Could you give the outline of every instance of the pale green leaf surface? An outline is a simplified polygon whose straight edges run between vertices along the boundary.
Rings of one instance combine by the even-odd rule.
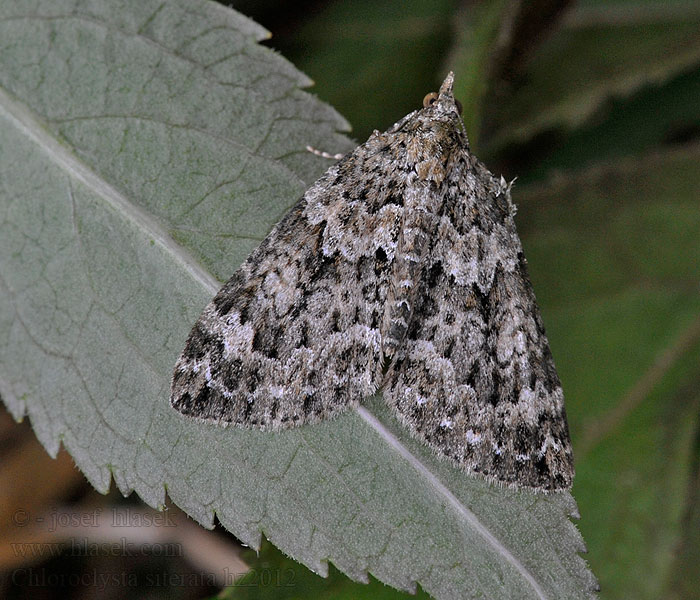
[[[300,600],[304,598],[319,600],[427,600],[431,598],[419,588],[415,595],[400,591],[385,585],[370,576],[368,585],[351,581],[330,564],[328,578],[323,579],[287,557],[267,541],[263,543],[259,551],[246,551],[243,558],[252,569],[220,595],[223,600]]]
[[[309,82],[282,58],[254,43],[266,33],[252,22],[209,2],[106,2],[2,3],[0,11],[0,394],[17,419],[28,413],[37,436],[54,456],[62,443],[97,490],[107,492],[112,476],[122,493],[136,492],[151,506],[163,506],[166,495],[206,527],[216,517],[243,542],[257,547],[262,531],[275,545],[322,574],[330,561],[354,579],[365,580],[367,571],[396,588],[413,589],[416,581],[434,597],[587,598],[596,583],[580,557],[584,542],[569,517],[577,511],[570,493],[548,495],[499,488],[465,476],[404,435],[379,401],[327,423],[276,434],[205,426],[181,417],[168,405],[169,375],[193,321],[220,284],[327,163],[303,150],[306,144],[341,150],[350,143],[334,132],[346,124],[338,115],[297,88]]]

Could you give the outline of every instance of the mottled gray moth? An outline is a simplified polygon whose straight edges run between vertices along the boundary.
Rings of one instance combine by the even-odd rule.
[[[194,326],[173,372],[171,405],[185,415],[216,424],[275,430],[319,422],[357,405],[380,390],[391,411],[413,436],[463,469],[506,484],[549,490],[570,488],[573,476],[572,452],[561,389],[515,227],[509,183],[492,175],[471,153],[449,73],[438,93],[426,96],[423,108],[410,113],[382,134],[376,130],[367,141],[337,163],[316,181],[218,292]]]

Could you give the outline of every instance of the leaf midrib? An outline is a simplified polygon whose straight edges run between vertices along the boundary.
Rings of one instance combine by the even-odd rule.
[[[449,506],[463,518],[482,538],[485,542],[491,546],[509,563],[517,570],[530,585],[539,598],[545,600],[547,596],[537,582],[534,577],[518,559],[510,552],[479,518],[460,501],[420,460],[417,456],[404,445],[365,407],[359,406],[356,410],[361,418],[390,446],[396,450],[415,470],[422,477],[429,483],[436,493],[444,498]]]
[[[173,257],[192,279],[214,295],[221,285],[211,274],[207,273],[183,247],[176,243],[156,219],[136,205],[97,174],[56,139],[38,116],[12,97],[4,88],[0,87],[0,114],[4,115],[29,139],[39,146],[50,159],[70,176],[79,181],[103,200],[117,212],[125,216],[140,229],[146,232],[151,239]]]

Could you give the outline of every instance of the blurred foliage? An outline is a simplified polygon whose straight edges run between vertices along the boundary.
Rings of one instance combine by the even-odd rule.
[[[456,91],[465,101],[465,121],[474,151],[493,171],[518,180],[513,196],[519,208],[517,221],[565,392],[578,472],[574,489],[582,517],[579,526],[590,549],[587,558],[600,581],[602,599],[699,598],[700,578],[700,224],[700,8],[695,2],[638,0],[558,2],[388,0],[317,2],[307,1],[282,6],[271,2],[229,2],[273,32],[270,43],[316,82],[315,92],[347,117],[359,142],[420,106],[423,95],[436,87],[450,68],[456,71]],[[252,578],[262,568],[293,569],[298,583],[288,594],[264,585],[229,589],[230,598],[405,597],[374,582],[368,587],[352,583],[332,568],[328,581],[315,577],[268,546],[252,564]]]

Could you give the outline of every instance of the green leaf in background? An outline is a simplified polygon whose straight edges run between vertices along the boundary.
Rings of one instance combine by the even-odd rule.
[[[464,73],[464,77],[456,82],[455,95],[461,99],[464,109],[464,120],[472,148],[479,150],[482,127],[489,129],[490,122],[500,115],[502,97],[508,92],[509,82],[541,42],[557,19],[571,2],[560,0],[540,0],[536,2],[505,0],[491,0],[479,3],[463,3],[455,17],[453,27],[455,38],[448,62],[455,71]]]
[[[681,537],[675,548],[674,557],[674,562],[667,581],[667,597],[672,600],[681,600],[694,597],[700,587],[700,573],[697,567],[700,562],[700,436],[695,435],[693,458],[690,467],[691,475],[689,479],[686,494],[685,509],[682,515],[681,528]],[[696,404],[700,404],[699,394],[700,386],[700,380],[694,380],[692,388],[687,389],[687,398],[691,398]]]
[[[398,589],[413,590],[418,582],[432,597],[590,598],[596,583],[580,555],[584,543],[568,516],[578,513],[571,495],[503,489],[466,477],[405,435],[380,401],[327,423],[276,434],[205,426],[182,418],[167,405],[171,369],[195,318],[219,285],[328,163],[304,150],[306,145],[342,152],[352,145],[335,131],[347,125],[334,111],[298,89],[310,82],[277,54],[256,44],[268,34],[256,24],[216,4],[203,1],[54,2],[40,5],[27,1],[0,4],[0,394],[17,419],[28,413],[37,436],[54,456],[62,443],[97,490],[108,491],[112,477],[124,495],[135,490],[150,506],[163,506],[166,490],[174,502],[207,527],[215,518],[247,545],[258,546],[263,532],[276,546],[319,573],[326,574],[329,561],[355,580],[366,581],[368,572]]]
[[[696,66],[700,60],[700,12],[697,4],[683,1],[660,2],[630,1],[600,2],[590,0],[579,3],[567,13],[559,30],[544,42],[520,77],[511,99],[501,107],[498,116],[488,132],[488,152],[493,154],[515,143],[522,144],[543,133],[555,129],[570,130],[584,123],[598,112],[613,97],[625,97],[651,84],[660,84]]]
[[[550,144],[540,144],[539,150],[534,152],[535,158],[530,158],[530,169],[522,180],[542,179],[551,171],[557,169],[579,170],[607,159],[614,159],[652,152],[656,147],[682,143],[687,139],[693,139],[700,131],[700,115],[697,107],[700,96],[700,70],[695,68],[674,78],[662,86],[654,85],[644,88],[630,98],[611,101],[604,114]]]
[[[565,390],[577,465],[574,490],[584,516],[580,526],[591,551],[589,562],[601,580],[603,598],[667,598],[675,586],[686,590],[685,577],[678,574],[689,567],[687,555],[676,553],[680,547],[697,554],[697,538],[691,525],[697,520],[698,432],[700,428],[700,305],[698,266],[700,262],[700,177],[700,145],[692,146],[558,176],[553,183],[523,187],[514,193],[520,203],[519,224],[554,353]]]
[[[309,11],[290,35],[277,36],[270,42],[307,73],[318,76],[316,92],[343,112],[353,124],[359,141],[366,139],[374,128],[384,129],[417,106],[428,90],[436,89],[449,69],[460,75],[455,82],[455,94],[463,103],[465,124],[473,147],[477,149],[479,134],[488,98],[504,77],[526,57],[534,39],[539,39],[555,18],[570,2],[566,0],[542,0],[536,3],[510,0],[490,0],[478,3],[425,0],[365,0],[351,3],[335,2],[321,3],[315,11]],[[264,9],[239,0],[231,4],[273,18]],[[300,16],[292,14],[284,14],[285,23]],[[393,90],[392,96],[388,102],[385,90]]]
[[[465,75],[455,82],[455,95],[462,102],[464,123],[469,136],[470,146],[474,149],[478,148],[479,137],[483,118],[484,101],[493,84],[492,78],[496,77],[496,48],[499,35],[508,40],[508,32],[504,32],[502,28],[506,22],[506,16],[514,9],[514,3],[507,0],[496,0],[473,6],[463,4],[456,18],[459,27],[455,27],[457,37],[449,62],[460,73]]]
[[[425,93],[436,90],[447,72],[444,61],[450,37],[450,21],[456,0],[406,0],[396,1],[356,0],[352,2],[338,2],[322,3],[289,37],[275,37],[270,43],[317,81],[314,92],[341,111],[352,124],[358,140],[364,141],[374,129],[384,130],[404,115],[420,106]]]

